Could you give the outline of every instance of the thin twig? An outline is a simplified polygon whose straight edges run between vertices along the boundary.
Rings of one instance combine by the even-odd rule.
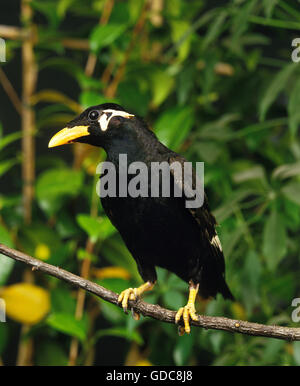
[[[0,66],[0,82],[3,88],[7,94],[12,103],[19,114],[22,114],[22,103],[17,93],[9,80],[4,72]]]
[[[300,328],[284,327],[280,326],[259,324],[246,321],[231,319],[223,317],[216,317],[200,315],[197,321],[191,321],[191,325],[208,329],[220,330],[248,335],[274,338],[292,341],[300,341]],[[10,248],[0,243],[0,253],[21,262],[31,266],[33,271],[40,271],[55,277],[72,285],[83,289],[113,304],[120,306],[118,303],[118,294],[115,293],[97,284],[73,274],[65,270],[36,259],[19,251]],[[135,301],[129,301],[130,307],[136,312],[160,321],[175,324],[175,311],[168,310],[157,305],[150,304],[145,302],[140,298]]]
[[[21,28],[19,27],[3,25],[0,25],[0,37],[15,40],[26,40],[28,37],[29,39],[29,31],[26,29]]]
[[[23,200],[24,220],[25,224],[30,225],[32,217],[32,204],[34,192],[35,164],[35,149],[34,140],[35,116],[30,100],[35,91],[37,76],[37,70],[34,52],[34,45],[35,39],[33,31],[34,27],[32,23],[33,15],[33,11],[31,7],[31,0],[22,0],[21,5],[21,19],[25,27],[28,31],[28,38],[22,42],[22,111],[22,160]],[[29,330],[28,325],[23,325],[21,331],[17,357],[17,366],[30,365],[33,351],[33,343],[31,338],[25,340],[24,338]],[[33,279],[32,274],[29,270],[24,273],[25,278],[24,281],[29,282]]]
[[[90,45],[89,40],[85,39],[68,38],[64,38],[61,40],[61,44],[66,48],[80,50],[87,51],[90,49]]]
[[[33,132],[34,134],[35,119],[34,112],[31,106],[31,98],[35,91],[37,75],[37,69],[34,54],[34,40],[31,33],[28,35],[32,37],[23,41],[22,48],[23,79],[22,112],[22,133],[23,131],[22,143],[23,163],[22,161],[23,193],[24,217],[25,223],[29,224],[31,221],[32,211],[33,189],[35,174],[34,139]],[[23,20],[29,31],[32,30],[32,10],[29,0],[23,0],[21,4],[21,15]]]
[[[140,16],[134,28],[132,33],[131,40],[125,53],[124,58],[117,70],[115,75],[111,82],[106,89],[104,93],[106,97],[110,98],[114,98],[119,84],[122,80],[124,75],[127,63],[130,57],[132,51],[137,41],[137,40],[141,33],[146,21],[147,11],[149,5],[148,0],[145,0]]]
[[[83,315],[84,307],[85,302],[86,292],[81,289],[79,289],[77,293],[77,300],[76,304],[75,317],[77,320],[81,320]],[[69,366],[75,366],[77,359],[78,355],[79,343],[78,339],[74,337],[71,341],[69,355]],[[81,276],[86,279],[89,275],[91,262],[89,258],[85,258],[82,263],[81,270]],[[89,254],[93,253],[94,244],[88,239],[86,247],[86,253]]]
[[[99,25],[106,25],[110,17],[114,4],[114,0],[106,0],[106,1],[103,7],[103,11],[101,15],[101,17],[99,21]],[[97,61],[97,55],[92,52],[91,52],[88,57],[87,63],[85,69],[85,73],[87,76],[91,76],[94,72]]]
[[[26,28],[15,27],[15,26],[0,25],[0,37],[5,39],[18,40],[23,41],[31,38],[38,42],[38,31],[36,30],[31,31]],[[59,42],[66,48],[87,51],[90,49],[90,44],[88,39],[72,38],[64,37],[66,38],[53,38],[53,42]]]
[[[83,260],[80,273],[81,277],[87,279],[89,276],[91,261],[89,257],[94,251],[94,244],[89,238],[86,243],[85,251],[88,256]],[[77,301],[76,305],[75,318],[78,320],[82,319],[84,307],[85,302],[86,292],[79,288],[77,295]],[[71,341],[69,356],[69,366],[76,366],[76,361],[78,356],[79,342],[77,338],[73,338]],[[92,200],[90,213],[91,217],[97,217],[98,209],[98,202],[95,188],[93,190],[91,201]]]
[[[85,302],[86,292],[80,289],[77,294],[77,298],[75,316],[76,320],[81,320],[83,315],[84,308]],[[71,341],[69,355],[69,366],[75,366],[77,360],[79,347],[79,343],[78,339],[74,337]],[[106,0],[101,17],[99,21],[99,25],[106,25],[109,20],[114,4],[114,0]],[[91,52],[88,57],[85,69],[85,75],[91,77],[94,73],[97,61],[97,56]],[[75,169],[79,167],[81,163],[84,150],[82,144],[77,144],[77,147],[75,151],[74,164]],[[90,270],[91,262],[88,257],[83,260],[80,273],[83,278],[88,278]],[[88,255],[92,254],[94,249],[94,244],[88,238],[85,250]],[[91,216],[94,217],[97,215],[97,206],[95,206],[95,200],[92,199],[91,212]]]

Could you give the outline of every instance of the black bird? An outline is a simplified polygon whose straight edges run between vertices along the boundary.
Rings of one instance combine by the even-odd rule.
[[[119,295],[119,301],[126,313],[128,305],[128,300],[134,300],[144,292],[153,288],[157,279],[155,267],[159,266],[174,273],[189,284],[189,297],[187,305],[179,309],[175,319],[178,324],[183,317],[184,327],[181,332],[190,333],[189,319],[196,320],[195,301],[198,292],[203,298],[214,297],[220,292],[224,298],[234,299],[225,280],[225,264],[221,244],[215,229],[216,221],[209,209],[206,195],[202,207],[188,209],[185,204],[186,200],[184,184],[189,184],[187,191],[195,186],[195,172],[191,181],[185,182],[176,179],[173,171],[171,175],[170,186],[174,186],[169,197],[150,197],[123,197],[118,194],[118,188],[116,197],[102,197],[101,201],[104,209],[113,224],[119,231],[127,247],[136,261],[139,272],[145,283],[139,287],[126,289]],[[182,169],[186,161],[183,157],[164,146],[141,118],[125,111],[123,107],[116,104],[108,103],[91,107],[69,123],[66,128],[58,132],[49,143],[49,148],[73,142],[80,142],[104,148],[107,154],[107,160],[116,165],[117,175],[119,172],[119,154],[127,154],[127,164],[138,161],[145,163],[149,168],[152,162],[166,162],[170,165],[177,161]],[[182,191],[182,197],[175,196],[174,192],[176,187]],[[151,177],[149,173],[148,188],[148,194],[151,184]],[[163,180],[161,175],[159,179],[161,185]],[[127,179],[129,184],[133,175]]]

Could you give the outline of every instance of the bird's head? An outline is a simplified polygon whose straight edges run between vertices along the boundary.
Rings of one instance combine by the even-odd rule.
[[[103,147],[108,140],[122,131],[122,127],[131,119],[135,117],[133,114],[126,112],[124,108],[119,105],[111,103],[106,103],[100,105],[94,106],[87,109],[81,114],[73,120],[68,123],[67,126],[52,137],[48,145],[50,148],[74,142],[80,142]]]

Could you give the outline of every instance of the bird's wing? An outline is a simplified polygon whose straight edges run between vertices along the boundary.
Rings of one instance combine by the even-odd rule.
[[[210,211],[207,198],[204,192],[203,202],[202,206],[194,208],[185,208],[185,210],[189,211],[191,215],[197,223],[200,231],[204,240],[208,240],[210,244],[213,255],[218,258],[222,256],[221,261],[223,258],[222,247],[218,236],[215,228],[217,224],[215,218]],[[187,178],[181,178],[175,175],[174,171],[171,167],[171,174],[174,178],[175,184],[182,192],[183,198],[186,200],[191,199],[188,196],[192,195],[196,188],[196,178],[198,178],[193,167],[191,170],[192,176],[189,172],[185,173]],[[178,154],[174,154],[169,157],[168,161],[170,166],[173,162],[179,162],[181,166],[182,170],[182,176],[184,176],[184,163],[188,161],[183,157]]]

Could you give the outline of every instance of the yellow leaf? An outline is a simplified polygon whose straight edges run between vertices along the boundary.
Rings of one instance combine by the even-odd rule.
[[[231,306],[231,310],[233,314],[234,318],[241,320],[245,320],[247,319],[246,314],[245,308],[239,303],[237,302],[233,302]]]
[[[33,325],[42,320],[50,310],[50,297],[48,291],[35,285],[28,283],[19,283],[4,288],[1,292],[1,297],[5,302],[7,315],[12,319],[24,324]]]
[[[291,343],[287,343],[284,347],[286,352],[290,355],[292,356],[294,353],[294,349],[292,344]]]
[[[67,96],[60,92],[55,90],[47,89],[48,90],[44,90],[40,91],[34,95],[31,99],[31,103],[34,105],[40,102],[46,102],[61,103],[65,105],[70,108],[70,109],[76,113],[80,113],[82,110],[82,108],[78,103]]]
[[[101,153],[100,153],[98,148],[88,147],[87,148],[89,151],[85,153],[82,165],[89,175],[90,175],[94,176],[96,173],[97,167],[102,157]]]
[[[93,274],[96,278],[100,279],[111,278],[121,278],[127,280],[129,279],[131,275],[130,274],[127,270],[121,267],[118,267],[111,266],[107,267],[96,269],[93,270]]]
[[[36,258],[41,260],[45,260],[49,259],[50,255],[50,251],[49,247],[45,244],[38,244],[35,250],[35,252],[34,254]]]
[[[145,359],[140,359],[142,360],[138,360],[135,365],[136,366],[152,366],[152,364],[149,360]]]

